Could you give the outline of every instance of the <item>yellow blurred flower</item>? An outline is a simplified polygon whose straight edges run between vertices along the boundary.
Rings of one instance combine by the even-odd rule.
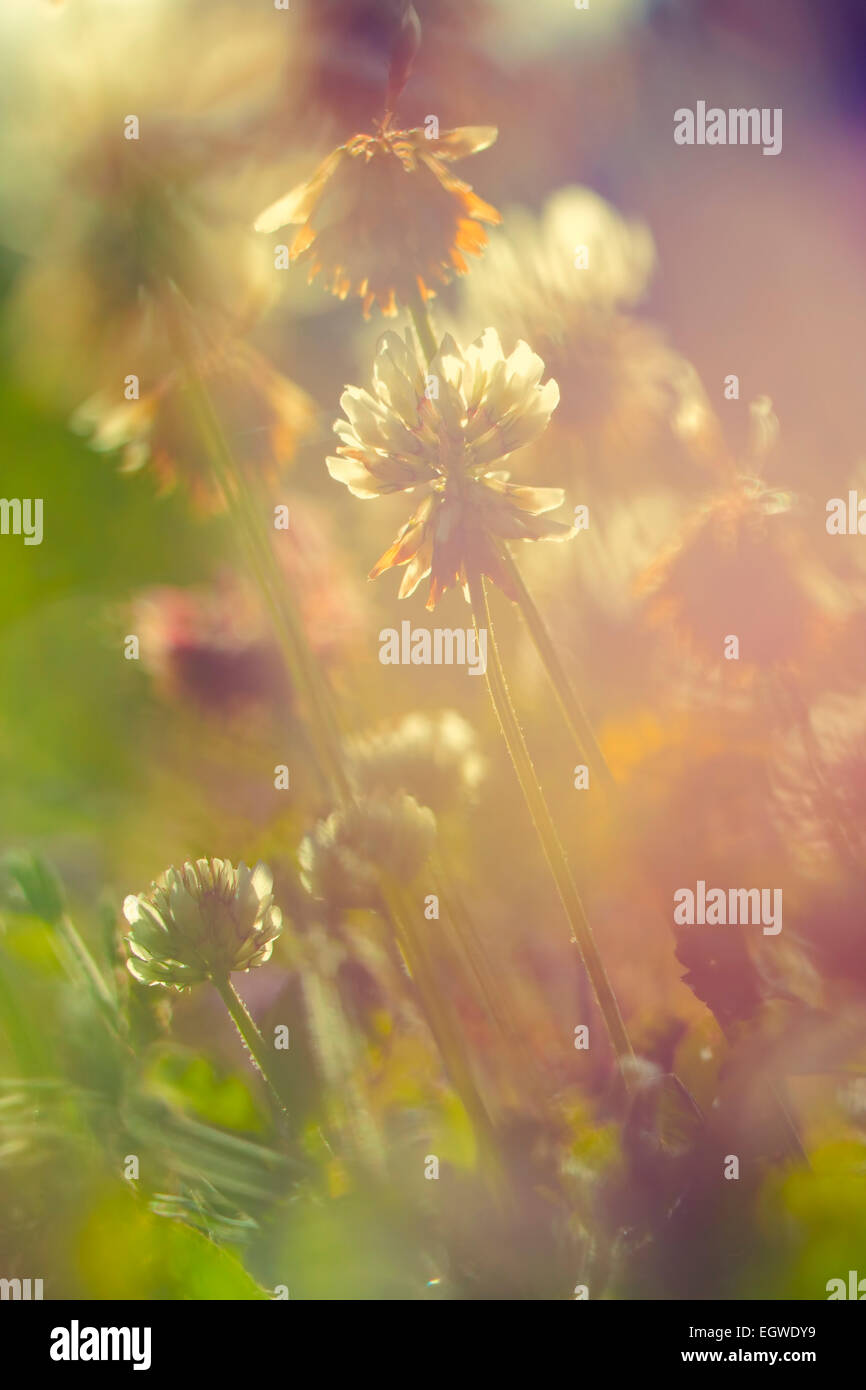
[[[349,386],[340,401],[347,418],[334,426],[342,444],[327,463],[330,474],[361,499],[424,488],[424,499],[370,573],[373,579],[392,567],[407,566],[398,594],[405,598],[431,575],[427,608],[432,609],[449,587],[467,586],[470,573],[485,574],[511,597],[516,597],[500,551],[504,540],[569,539],[575,529],[542,515],[562,505],[562,490],[509,484],[507,473],[490,469],[544,433],[560,395],[555,380],[540,385],[545,363],[523,342],[506,358],[495,330],[489,329],[464,351],[446,334],[428,368],[420,361],[411,333],[404,340],[392,332],[384,334],[374,368],[373,393]]]
[[[257,231],[269,233],[287,225],[301,225],[290,247],[290,259],[307,265],[309,281],[321,276],[326,290],[342,299],[352,294],[362,299],[365,318],[375,302],[388,317],[396,314],[398,301],[405,303],[418,291],[425,300],[441,285],[468,270],[466,255],[480,255],[488,239],[482,223],[499,224],[500,214],[450,171],[449,164],[490,147],[498,135],[494,127],[463,127],[429,140],[426,129],[397,130],[387,120],[375,134],[358,134],[330,154],[312,177],[263,212],[254,224]]]
[[[241,465],[265,480],[289,460],[315,415],[308,396],[243,341],[274,295],[268,250],[249,228],[242,195],[260,103],[281,71],[268,20],[253,20],[239,34],[230,13],[217,5],[199,16],[160,0],[151,6],[101,6],[99,18],[64,14],[16,54],[24,74],[20,128],[0,135],[0,157],[17,170],[40,168],[32,190],[21,180],[9,237],[29,256],[10,301],[17,365],[33,388],[72,413],[72,425],[101,452],[120,451],[125,472],[149,464],[164,491],[183,476],[197,505],[211,510],[223,505],[183,388],[189,367],[210,381],[237,446]],[[58,102],[68,118],[57,123]]]

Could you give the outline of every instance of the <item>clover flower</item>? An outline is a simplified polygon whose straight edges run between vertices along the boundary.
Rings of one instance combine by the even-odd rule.
[[[438,813],[466,802],[473,795],[484,775],[485,766],[472,725],[453,709],[434,714],[410,713],[395,726],[373,730],[351,741],[347,751],[350,778],[363,793],[404,791],[414,796]]]
[[[424,499],[370,573],[372,579],[391,567],[408,566],[399,590],[400,598],[411,595],[422,581],[431,575],[427,607],[432,610],[444,592],[459,584],[466,590],[471,573],[485,574],[512,598],[516,596],[500,548],[505,540],[570,539],[575,529],[542,515],[562,505],[563,491],[508,483],[509,473],[492,470],[514,452],[541,436],[560,397],[555,380],[540,386],[545,363],[522,341],[506,359],[495,329],[489,329],[465,351],[447,334],[428,368],[420,362],[411,333],[404,340],[392,332],[384,334],[374,368],[373,394],[353,386],[344,392],[340,402],[347,417],[334,425],[342,444],[327,463],[330,474],[361,499],[424,488]]]
[[[41,224],[45,245],[38,245],[16,289],[15,306],[18,360],[38,388],[73,406],[100,390],[123,402],[123,378],[133,372],[151,390],[178,362],[173,325],[180,299],[211,344],[246,332],[260,317],[273,293],[268,252],[241,221],[232,192],[230,155],[216,120],[205,122],[162,116],[141,105],[142,139],[123,140],[116,112],[129,101],[129,93],[101,93],[97,82],[90,119],[78,93],[60,92],[75,116],[76,135],[65,163],[49,187],[50,201]],[[42,325],[52,322],[51,342],[46,343]]]
[[[239,30],[226,6],[102,5],[98,24],[81,19],[77,2],[54,24],[22,29],[8,60],[23,67],[16,90],[25,107],[3,135],[2,163],[21,187],[8,194],[10,243],[27,252],[8,307],[13,317],[16,364],[33,392],[70,414],[99,451],[121,449],[125,469],[150,461],[162,484],[185,472],[196,491],[212,493],[182,395],[183,368],[192,360],[199,375],[216,377],[215,389],[228,404],[229,426],[243,433],[244,463],[261,473],[271,454],[284,464],[313,414],[305,394],[239,341],[258,322],[275,292],[269,248],[249,228],[239,181],[248,178],[251,103],[286,73],[266,15],[249,15]],[[35,224],[25,210],[37,167],[40,213]],[[54,107],[70,116],[58,129]]]
[[[73,412],[69,427],[86,438],[96,452],[120,451],[122,473],[134,473],[148,465],[155,477],[161,494],[169,493],[183,480],[197,509],[208,514],[226,509],[226,499],[214,479],[208,451],[190,414],[185,392],[185,373],[181,367],[173,367],[150,384],[138,400],[126,401],[102,389],[86,400]],[[244,441],[238,458],[246,474],[276,485],[304,436],[310,432],[315,420],[315,407],[306,393],[249,345],[224,333],[221,347],[198,354],[195,366],[220,402],[221,411],[234,437]]]
[[[319,824],[301,844],[299,856],[303,883],[312,896],[323,899],[335,907],[359,908],[378,907],[381,901],[379,882],[383,873],[400,882],[409,882],[420,870],[432,850],[436,831],[436,820],[433,811],[421,805],[411,796],[399,793],[363,797],[337,810]]]
[[[232,971],[246,971],[267,961],[282,927],[282,914],[273,902],[271,872],[261,863],[252,871],[242,862],[236,870],[228,860],[200,859],[169,870],[147,893],[127,896],[122,909],[131,929],[126,937],[131,954],[127,964],[131,975],[143,984],[173,986],[179,990],[209,979],[225,980]]]
[[[799,536],[785,519],[794,502],[790,494],[766,487],[760,480],[743,476],[705,503],[686,521],[675,541],[664,550],[639,579],[637,592],[648,597],[647,615],[654,626],[667,627],[699,660],[715,665],[721,660],[726,638],[732,634],[740,640],[743,679],[751,677],[756,670],[802,662],[826,641],[825,625],[830,614],[830,594]]]
[[[499,224],[501,215],[449,171],[450,163],[490,147],[498,135],[494,127],[463,127],[429,140],[426,129],[397,130],[386,120],[375,134],[357,134],[329,155],[312,177],[265,210],[256,221],[255,230],[268,233],[290,224],[301,224],[289,249],[290,259],[307,265],[309,282],[321,275],[326,290],[342,299],[350,295],[361,297],[366,318],[375,302],[388,317],[397,313],[397,301],[408,302],[419,290],[424,300],[454,276],[468,271],[466,255],[480,255],[488,239],[482,223]]]
[[[590,304],[611,309],[635,306],[645,296],[657,261],[652,233],[641,221],[625,219],[611,204],[587,187],[566,186],[557,190],[547,201],[539,217],[520,207],[508,209],[505,227],[476,276],[465,286],[468,304],[511,324],[553,319],[556,324],[566,319],[576,306]],[[577,247],[585,247],[585,264],[577,265]]]
[[[664,443],[660,461],[667,470],[675,460],[674,440],[700,445],[711,426],[711,409],[693,367],[667,343],[657,326],[633,312],[647,293],[657,259],[652,234],[642,222],[627,219],[591,189],[568,185],[551,196],[538,218],[521,207],[506,212],[506,226],[463,291],[464,311],[459,318],[474,332],[480,323],[496,322],[506,343],[526,337],[536,345],[564,391],[557,427],[573,430],[588,468],[604,449],[606,488],[618,479],[632,492],[642,475],[647,445]],[[570,460],[575,450],[561,451]]]
[[[768,486],[763,479],[764,468],[777,446],[780,425],[768,397],[760,397],[750,405],[749,439],[742,460],[719,459],[724,485],[687,518],[673,542],[665,548],[639,579],[636,591],[647,598],[647,615],[652,624],[667,628],[700,661],[717,667],[727,636],[736,636],[741,644],[739,664],[728,668],[732,680],[747,684],[759,672],[796,666],[808,672],[817,653],[827,649],[841,618],[837,587],[821,565],[796,520],[796,498],[791,492]]]

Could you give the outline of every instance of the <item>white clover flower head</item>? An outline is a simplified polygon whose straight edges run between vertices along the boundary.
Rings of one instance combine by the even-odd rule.
[[[415,712],[406,715],[399,723],[374,729],[352,740],[347,749],[349,774],[362,793],[404,791],[437,813],[462,805],[473,796],[485,774],[486,767],[473,726],[455,710],[447,709],[435,713]]]
[[[503,231],[493,241],[483,262],[462,289],[459,322],[474,326],[486,322],[497,322],[506,342],[527,337],[539,350],[564,390],[559,428],[573,431],[581,450],[589,449],[588,459],[603,460],[607,486],[617,476],[633,493],[650,443],[676,456],[670,445],[680,441],[693,450],[712,453],[716,446],[717,428],[710,402],[696,372],[650,319],[634,312],[646,298],[657,263],[653,235],[642,221],[626,217],[592,189],[568,185],[554,192],[538,215],[521,206],[508,210]]]
[[[184,988],[208,979],[223,978],[233,971],[246,971],[267,961],[282,927],[282,913],[273,903],[271,871],[262,863],[252,870],[242,863],[236,868],[224,859],[200,859],[166,871],[161,882],[153,883],[148,893],[127,896],[122,909],[130,928],[127,938],[130,954],[127,964],[131,974],[142,983]]]
[[[610,311],[635,305],[644,298],[655,268],[656,254],[652,234],[642,222],[625,218],[602,197],[587,187],[565,186],[551,196],[538,216],[519,206],[508,210],[505,229],[490,247],[486,259],[464,289],[466,303],[473,319],[481,315],[520,331],[525,324],[564,324],[577,308],[590,305]]]
[[[466,589],[470,573],[485,574],[514,598],[502,552],[503,542],[514,540],[564,539],[574,535],[574,529],[542,515],[562,505],[562,489],[524,487],[508,482],[508,473],[494,467],[542,435],[559,400],[559,387],[553,379],[542,385],[544,362],[523,341],[506,357],[495,329],[488,329],[465,350],[447,333],[428,367],[420,360],[412,335],[384,334],[376,360],[372,392],[349,386],[340,401],[347,418],[334,425],[342,446],[326,462],[331,475],[361,499],[423,488],[425,498],[371,572],[372,579],[394,566],[407,566],[399,596],[409,596],[427,576],[432,576],[427,607],[432,609],[445,590],[458,584]]]

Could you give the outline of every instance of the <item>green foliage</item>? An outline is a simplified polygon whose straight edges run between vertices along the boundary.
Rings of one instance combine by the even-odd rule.
[[[61,885],[56,875],[44,860],[32,853],[18,852],[5,854],[0,860],[0,907],[5,897],[5,905],[15,910],[28,912],[47,924],[57,924],[63,913],[63,901]],[[10,880],[13,887],[3,895],[3,879]]]
[[[866,1177],[866,1146],[850,1142],[839,1142],[823,1146],[810,1154],[810,1168],[769,1174],[762,1192],[759,1217],[763,1248],[758,1262],[743,1276],[741,1298],[760,1298],[769,1287],[776,1298],[803,1300],[827,1299],[827,1281],[841,1277],[847,1285],[849,1270],[858,1270],[858,1278],[866,1275],[866,1208],[862,1199]]]
[[[188,1111],[211,1124],[237,1132],[263,1134],[269,1127],[267,1118],[245,1080],[236,1074],[220,1074],[212,1061],[205,1056],[174,1049],[165,1049],[151,1058],[145,1070],[143,1080],[147,1086],[170,1103]]]
[[[271,1296],[249,1276],[238,1257],[187,1225],[159,1217],[143,1209],[132,1194],[116,1189],[109,1189],[99,1197],[84,1218],[75,1243],[80,1282],[78,1297],[96,1299],[145,1300],[262,1300]]]

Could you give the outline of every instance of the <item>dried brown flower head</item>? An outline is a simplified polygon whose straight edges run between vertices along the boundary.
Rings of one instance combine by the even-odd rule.
[[[494,127],[463,127],[429,140],[425,129],[396,130],[386,121],[375,135],[357,134],[325,159],[313,176],[263,212],[255,223],[256,230],[269,233],[287,225],[301,225],[290,247],[290,259],[306,265],[310,282],[320,275],[326,289],[343,300],[350,295],[361,297],[366,318],[375,302],[386,316],[396,314],[398,301],[406,302],[419,291],[425,300],[440,286],[468,270],[466,255],[480,255],[488,239],[482,223],[497,224],[502,220],[497,210],[477,196],[469,185],[455,177],[449,167],[453,162],[491,146],[498,134]]]
[[[133,473],[148,465],[162,493],[170,492],[182,481],[200,512],[223,511],[227,502],[215,480],[209,454],[186,398],[184,369],[177,365],[163,374],[136,399],[126,400],[103,390],[84,401],[73,414],[69,424],[99,452],[120,451],[121,471]],[[196,357],[196,367],[220,403],[220,409],[235,444],[240,466],[253,477],[272,484],[280,480],[304,436],[310,432],[316,417],[315,405],[305,391],[276,369],[257,350],[230,335],[208,352],[203,347]]]
[[[824,641],[824,628],[829,611],[816,570],[790,521],[791,495],[766,487],[758,478],[740,477],[701,507],[687,522],[680,535],[642,576],[638,589],[649,596],[649,615],[656,624],[671,627],[677,637],[703,662],[721,662],[728,638],[738,638],[743,679],[760,669],[800,663]]]

